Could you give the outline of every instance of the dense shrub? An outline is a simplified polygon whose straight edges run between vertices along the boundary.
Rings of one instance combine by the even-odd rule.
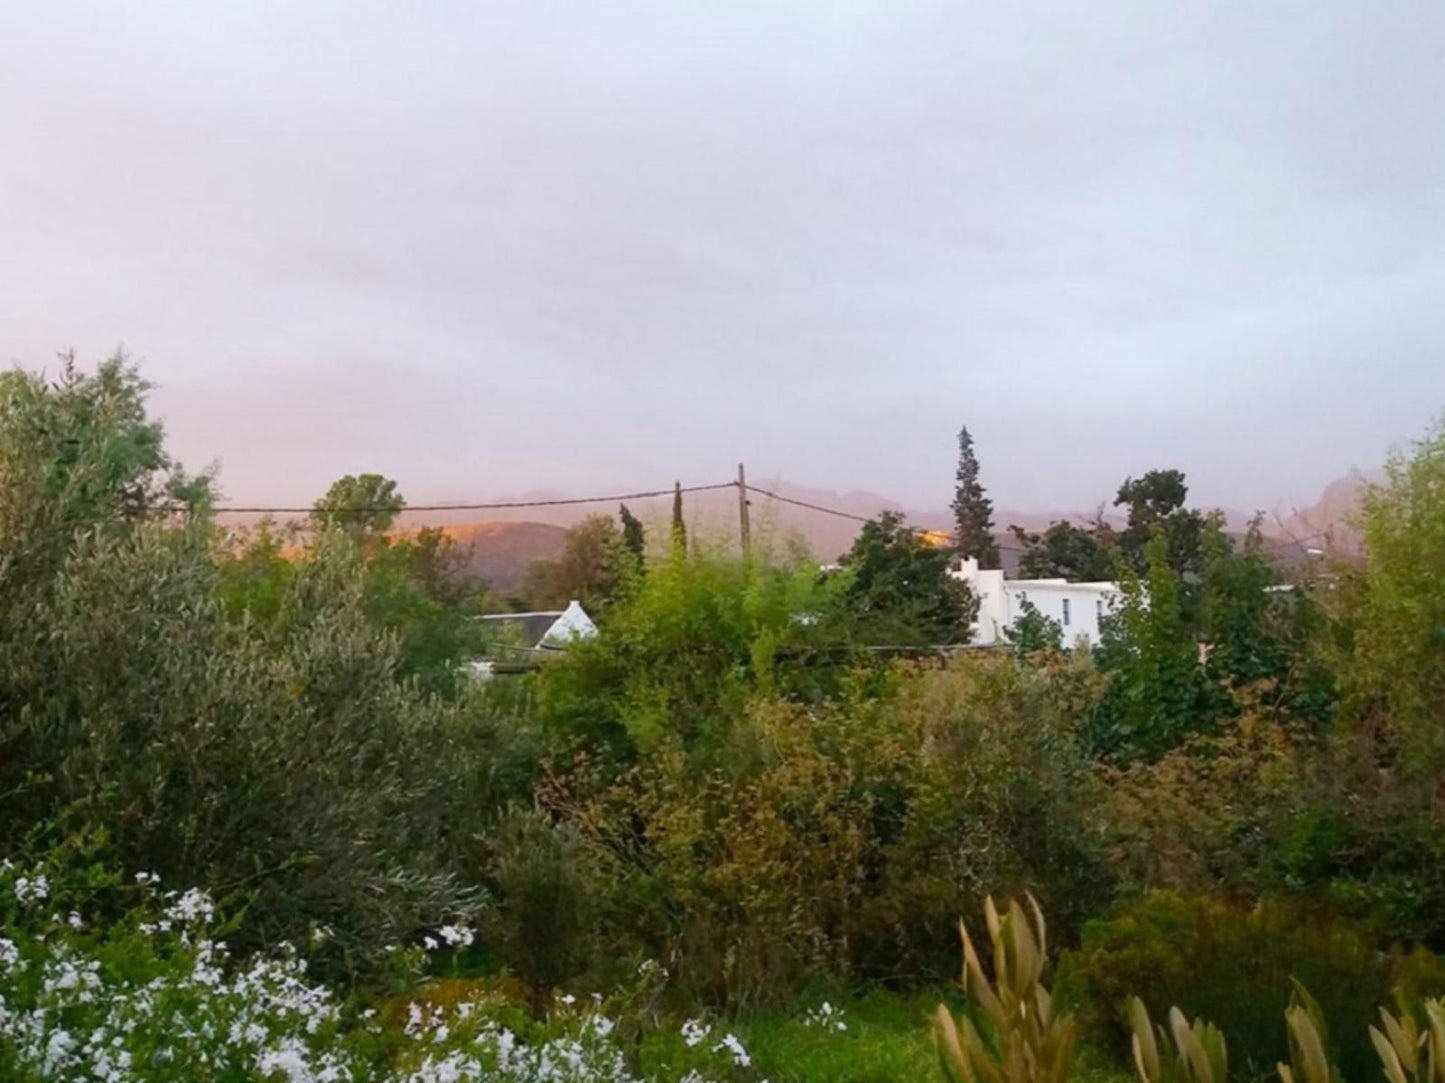
[[[777,564],[760,559],[743,561],[705,552],[689,556],[678,552],[651,568],[634,593],[610,609],[602,636],[576,645],[565,659],[548,667],[538,688],[542,723],[557,736],[574,738],[593,749],[627,761],[672,739],[705,757],[727,742],[732,723],[744,715],[749,698],[783,684],[802,695],[829,687],[830,674],[808,666],[780,666],[779,653],[796,653],[822,640],[821,614],[832,609],[837,587],[821,583],[814,564],[801,555]]]
[[[1122,878],[1143,889],[1160,888],[1194,892],[1287,890],[1288,874],[1280,859],[1286,838],[1317,805],[1313,764],[1317,751],[1299,729],[1247,714],[1222,726],[1218,734],[1197,737],[1151,762],[1100,769],[1107,793],[1108,842],[1111,862]]]
[[[360,572],[341,555],[304,567],[288,586],[279,625],[263,638],[222,617],[202,529],[145,525],[121,538],[79,541],[37,614],[44,638],[7,625],[0,688],[12,711],[3,771],[10,781],[0,811],[12,825],[33,822],[65,809],[108,826],[123,860],[184,882],[207,882],[217,893],[250,895],[246,936],[268,941],[297,935],[313,920],[335,924],[342,950],[371,952],[427,916],[470,905],[451,858],[457,823],[450,796],[464,785],[486,725],[477,712],[428,700],[394,679],[394,644],[370,625],[360,607]]]
[[[1216,707],[1210,685],[1198,663],[1198,644],[1187,614],[1188,593],[1181,575],[1169,562],[1169,539],[1163,527],[1157,525],[1142,551],[1147,570],[1141,575],[1121,565],[1122,603],[1104,623],[1097,662],[1111,677],[1107,691],[1090,723],[1090,743],[1096,756],[1119,762],[1153,759],[1204,729],[1212,722]]]
[[[598,871],[607,944],[613,955],[644,954],[667,959],[680,986],[717,1004],[786,997],[808,979],[857,975],[923,981],[953,970],[951,934],[959,913],[987,892],[1033,888],[1068,919],[1078,920],[1106,888],[1089,810],[1095,799],[1091,777],[1072,728],[1073,709],[1093,694],[1089,671],[1071,667],[1035,668],[1002,658],[960,661],[946,668],[899,673],[896,692],[880,699],[849,698],[823,706],[758,698],[730,728],[728,743],[712,761],[700,764],[686,756],[679,740],[665,742],[617,779],[586,762],[556,775],[542,793],[547,808],[581,832]]]
[[[0,782],[0,830],[12,838],[54,817],[107,826],[121,862],[249,901],[239,944],[295,939],[317,921],[335,926],[334,958],[364,959],[423,920],[473,909],[475,890],[460,880],[482,806],[457,802],[495,788],[483,758],[500,740],[491,710],[473,697],[443,705],[398,677],[397,639],[367,614],[367,571],[354,542],[333,536],[277,583],[267,619],[235,618],[221,588],[212,529],[200,507],[178,516],[158,504],[183,481],[160,450],[159,427],[144,421],[143,384],[118,360],[90,378],[68,370],[58,387],[18,372],[0,378]]]
[[[1385,483],[1367,490],[1357,524],[1364,542],[1363,560],[1339,571],[1332,595],[1338,621],[1331,659],[1341,678],[1346,718],[1378,738],[1380,758],[1408,773],[1433,777],[1445,770],[1445,733],[1439,722],[1445,707],[1445,577],[1440,576],[1441,555],[1445,550],[1445,425],[1442,421],[1409,452],[1391,457]]]
[[[1386,767],[1378,735],[1349,724],[1334,734],[1310,764],[1309,788],[1293,802],[1298,811],[1285,821],[1268,855],[1280,882],[1287,889],[1327,897],[1333,906],[1383,937],[1423,942],[1435,950],[1445,949],[1445,813],[1439,776]]]
[[[1240,1078],[1257,1078],[1288,1057],[1283,1015],[1292,995],[1291,977],[1301,982],[1317,997],[1329,1022],[1336,1058],[1346,1078],[1364,1078],[1379,1068],[1367,1034],[1379,1006],[1389,1003],[1397,985],[1413,998],[1445,992],[1445,961],[1423,952],[1408,954],[1387,951],[1368,933],[1327,913],[1269,900],[1247,909],[1218,898],[1156,891],[1115,916],[1088,923],[1079,949],[1066,954],[1061,966],[1059,994],[1079,1004],[1082,1023],[1096,1037],[1123,1045],[1128,1030],[1124,1004],[1131,994],[1141,997],[1154,1017],[1162,1019],[1172,1006],[1218,1025],[1230,1042],[1230,1061]]]
[[[542,994],[587,972],[596,952],[596,891],[590,857],[575,825],[557,821],[533,808],[514,807],[503,814],[488,834],[486,853],[487,880],[496,894],[483,926],[486,942],[514,973]]]

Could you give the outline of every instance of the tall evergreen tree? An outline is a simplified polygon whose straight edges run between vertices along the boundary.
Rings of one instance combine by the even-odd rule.
[[[955,521],[955,543],[960,555],[976,558],[983,569],[1000,568],[1000,553],[993,533],[992,504],[979,480],[979,464],[974,451],[972,438],[965,425],[959,432],[959,453],[954,501],[952,505]]]
[[[683,504],[682,491],[680,481],[675,483],[672,511],[672,521],[671,526],[673,547],[676,552],[685,555],[687,547],[687,535],[683,512]]]
[[[623,503],[620,507],[619,517],[622,527],[622,544],[639,568],[643,567],[645,556],[645,535],[643,525]]]

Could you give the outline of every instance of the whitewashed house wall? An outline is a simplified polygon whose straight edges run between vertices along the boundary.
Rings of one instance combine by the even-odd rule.
[[[1121,592],[1114,582],[1072,582],[1062,579],[1011,580],[1005,578],[1002,570],[981,570],[975,558],[967,558],[952,570],[952,574],[967,583],[979,599],[979,614],[974,629],[973,643],[982,647],[1006,643],[1005,632],[1024,614],[1023,602],[1028,601],[1042,614],[1062,626],[1064,645],[1073,646],[1081,639],[1096,647],[1100,641],[1100,621],[1120,603]]]

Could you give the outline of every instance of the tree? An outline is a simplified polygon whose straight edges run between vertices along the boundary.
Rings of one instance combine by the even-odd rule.
[[[1099,523],[1091,530],[1061,520],[1052,524],[1041,534],[1028,532],[1016,525],[1009,528],[1023,549],[1018,566],[1020,578],[1063,578],[1075,582],[1093,582],[1114,580],[1116,573],[1112,549],[1113,533],[1106,524]]]
[[[234,618],[234,585],[219,569],[223,553],[202,499],[187,515],[163,514],[195,480],[184,475],[165,451],[160,426],[146,415],[145,381],[118,356],[85,375],[68,362],[59,381],[20,371],[0,375],[0,835],[18,845],[44,825],[85,837],[100,827],[117,867],[158,872],[169,883],[210,887],[220,898],[245,896],[236,949],[304,937],[319,922],[334,926],[337,954],[370,959],[438,914],[467,914],[472,905],[451,861],[473,832],[458,807],[457,792],[481,773],[459,712],[396,680],[396,641],[363,613],[362,566],[355,546],[337,543],[290,574],[277,572],[275,542],[267,540],[250,576],[271,609],[267,619]]]
[[[1270,590],[1278,578],[1265,555],[1258,517],[1251,524],[1239,552],[1225,531],[1221,516],[1211,515],[1205,519],[1202,543],[1202,570],[1200,586],[1199,633],[1208,648],[1207,669],[1211,676],[1235,686],[1282,676],[1290,663],[1290,652],[1271,627],[1271,615],[1285,595]]]
[[[1154,758],[1178,744],[1186,734],[1204,727],[1212,720],[1209,692],[1199,663],[1197,643],[1184,613],[1182,578],[1168,560],[1168,538],[1162,524],[1156,522],[1145,547],[1146,573],[1141,577],[1126,568],[1120,583],[1124,601],[1118,613],[1106,620],[1097,657],[1100,668],[1112,674],[1109,690],[1094,719],[1094,742],[1097,752],[1117,759]]]
[[[609,609],[596,637],[574,644],[563,659],[543,667],[538,705],[549,731],[577,736],[593,747],[607,747],[627,758],[676,736],[687,749],[709,749],[709,763],[748,716],[751,697],[764,688],[768,696],[816,698],[842,676],[831,666],[787,663],[784,658],[830,659],[847,645],[838,601],[843,577],[820,578],[815,558],[796,555],[785,563],[741,559],[703,550],[691,559],[659,562]]]
[[[645,565],[645,535],[643,524],[630,511],[626,505],[622,504],[619,511],[619,516],[622,528],[622,543],[627,552],[631,555],[637,569],[641,571]]]
[[[996,540],[993,535],[992,504],[979,480],[979,464],[973,448],[973,440],[966,426],[959,431],[959,451],[955,495],[952,506],[955,522],[955,547],[962,556],[976,558],[981,569],[995,569],[1000,567],[1000,555]]]
[[[396,482],[377,474],[347,475],[337,480],[313,506],[312,520],[320,529],[338,527],[358,540],[382,534],[390,528],[405,505],[404,497],[397,491]]]
[[[1184,506],[1188,491],[1184,473],[1176,469],[1150,470],[1138,479],[1127,478],[1116,494],[1115,505],[1127,507],[1127,526],[1119,537],[1121,553],[1141,574],[1147,566],[1145,549],[1156,526],[1163,528],[1167,539],[1169,564],[1182,575],[1195,575],[1201,570],[1203,517],[1198,511],[1188,509]]]
[[[951,551],[928,545],[898,512],[886,512],[863,526],[851,550],[840,561],[851,577],[841,599],[866,638],[906,644],[961,644],[969,641],[977,612],[977,599],[962,581],[950,575]]]
[[[249,619],[263,625],[276,619],[289,592],[295,571],[295,564],[286,554],[286,542],[295,542],[294,531],[279,530],[269,517],[251,529],[231,533],[217,558],[218,592],[228,615],[234,619]]]
[[[1006,639],[1022,656],[1048,650],[1059,651],[1063,645],[1063,630],[1061,625],[1041,612],[1033,603],[1026,599],[1021,602],[1022,614],[1004,633]]]
[[[683,509],[683,496],[680,482],[675,482],[672,510],[671,529],[674,555],[686,555],[687,547],[687,533]]]
[[[1443,419],[1407,453],[1395,453],[1386,465],[1386,481],[1365,491],[1356,522],[1363,544],[1363,557],[1358,566],[1336,568],[1337,642],[1330,653],[1341,677],[1345,717],[1363,732],[1377,735],[1389,756],[1418,777],[1445,771],[1445,575],[1441,574],[1445,542],[1445,423]]]
[[[567,530],[562,552],[556,560],[535,562],[530,566],[521,593],[535,609],[560,608],[575,599],[594,613],[615,601],[627,580],[631,554],[612,517],[592,514]]]
[[[403,538],[378,540],[369,550],[365,564],[362,607],[367,617],[397,638],[397,677],[414,680],[427,691],[447,696],[457,689],[461,665],[480,654],[483,630],[474,618],[482,611],[486,593],[484,586],[464,572],[464,555],[442,529],[432,527]]]
[[[1165,519],[1184,505],[1188,490],[1184,473],[1176,469],[1150,470],[1138,479],[1129,477],[1120,485],[1114,504],[1127,507],[1129,526],[1146,528]]]
[[[163,504],[202,510],[211,502],[211,477],[188,475],[163,449],[163,425],[147,416],[144,399],[152,387],[119,351],[87,374],[78,369],[73,353],[62,354],[59,378],[52,383],[42,374],[16,369],[0,374],[0,472],[8,484],[0,500],[0,533],[10,534],[22,527],[17,517],[36,514],[50,527],[64,531],[85,524],[108,530],[118,526],[121,520],[153,511]]]

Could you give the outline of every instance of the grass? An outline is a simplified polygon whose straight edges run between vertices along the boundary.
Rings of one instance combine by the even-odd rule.
[[[795,1013],[761,1016],[740,1025],[761,1075],[776,1083],[812,1083],[826,1080],[841,1083],[895,1083],[900,1080],[925,1080],[939,1078],[928,1018],[941,998],[937,993],[902,995],[873,991],[858,997],[835,999],[831,1002],[842,1009],[847,1031],[834,1032],[806,1025],[803,1016],[820,1001],[801,1005]]]
[[[853,996],[825,998],[842,1009],[847,1031],[834,1032],[806,1025],[804,1016],[825,997],[802,1002],[790,1013],[764,1014],[734,1024],[751,1053],[760,1077],[775,1083],[904,1083],[943,1080],[932,1040],[930,1017],[941,1001],[958,1010],[959,990],[955,987],[908,994],[875,990]],[[1070,1083],[1134,1083],[1133,1075],[1102,1052],[1084,1046],[1076,1059]]]

